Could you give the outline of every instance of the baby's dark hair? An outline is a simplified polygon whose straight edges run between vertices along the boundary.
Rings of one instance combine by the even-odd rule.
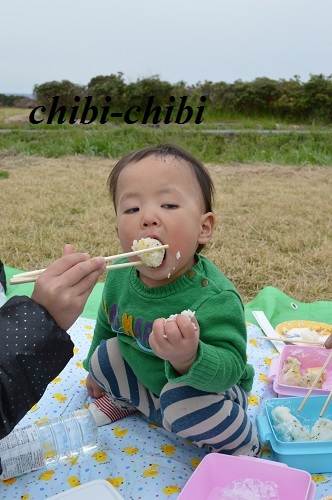
[[[108,178],[108,183],[110,194],[112,198],[115,209],[116,211],[116,199],[118,178],[121,172],[127,165],[138,162],[148,157],[153,156],[162,157],[171,156],[178,160],[184,160],[193,172],[201,192],[205,208],[205,212],[211,212],[214,192],[214,185],[209,173],[202,163],[188,152],[178,146],[170,144],[160,144],[155,147],[146,147],[128,154],[118,161],[112,170]],[[204,246],[204,245],[200,244],[197,249],[198,254]]]

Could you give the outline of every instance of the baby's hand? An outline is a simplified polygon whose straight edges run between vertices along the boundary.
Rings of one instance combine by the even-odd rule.
[[[89,396],[90,396],[97,399],[98,398],[102,397],[104,394],[104,392],[98,384],[92,377],[91,374],[88,374],[86,381],[86,386]]]
[[[156,355],[162,359],[169,361],[177,372],[182,375],[188,372],[191,366],[195,360],[199,341],[199,326],[195,317],[189,319],[186,315],[178,314],[174,320],[165,322],[165,318],[159,318],[153,322],[153,330],[149,338],[150,345]]]

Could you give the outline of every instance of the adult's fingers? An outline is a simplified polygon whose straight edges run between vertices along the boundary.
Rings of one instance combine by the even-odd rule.
[[[330,349],[332,348],[332,335],[330,335],[326,340],[324,346],[325,344],[325,348]]]
[[[81,262],[76,265],[72,267],[63,274],[62,278],[65,282],[67,286],[75,286],[77,295],[85,293],[89,288],[94,286],[99,277],[104,271],[106,266],[104,257],[96,257],[91,259]]]
[[[60,276],[70,269],[74,266],[82,262],[89,260],[89,255],[84,253],[72,253],[63,256],[51,264],[41,276],[46,276],[51,277]]]
[[[74,253],[74,249],[72,245],[68,244],[67,243],[64,247],[62,254],[62,256],[68,255]]]
[[[101,276],[104,271],[104,270],[103,266],[86,276],[77,283],[74,286],[77,294],[81,299],[82,300],[86,301],[92,290],[98,281],[99,277]]]

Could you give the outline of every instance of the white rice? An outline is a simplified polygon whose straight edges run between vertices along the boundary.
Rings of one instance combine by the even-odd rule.
[[[190,319],[194,317],[195,315],[195,310],[194,312],[189,309],[181,312],[180,314],[186,316]],[[170,321],[174,321],[178,315],[179,314],[171,314],[166,320],[165,318],[165,323]],[[192,322],[193,325],[196,330],[196,326],[195,323]]]
[[[313,424],[310,430],[305,427],[291,412],[289,408],[284,406],[278,406],[273,409],[271,413],[274,421],[274,427],[282,440],[286,442],[303,441],[328,441],[332,440],[332,420],[325,418],[319,418],[315,421],[309,422],[309,425]]]
[[[138,255],[141,259],[147,266],[155,268],[160,266],[164,258],[165,252],[166,249],[156,250]],[[153,238],[147,237],[149,238],[142,238],[139,240],[133,240],[132,250],[135,251],[155,247],[163,245],[159,240]]]

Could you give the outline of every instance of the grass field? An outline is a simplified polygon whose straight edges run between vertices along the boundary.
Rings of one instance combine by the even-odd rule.
[[[253,298],[264,286],[271,285],[277,287],[295,299],[305,302],[320,300],[332,300],[331,278],[332,270],[332,215],[331,206],[332,172],[331,167],[315,166],[286,166],[257,163],[253,165],[235,163],[207,165],[216,185],[215,212],[218,219],[213,241],[204,253],[234,282],[246,302]],[[93,255],[110,255],[120,250],[115,233],[113,208],[107,192],[106,181],[114,161],[100,157],[70,156],[59,158],[20,155],[12,156],[8,155],[1,158],[1,170],[8,172],[8,177],[0,177],[0,210],[1,224],[0,257],[5,264],[25,270],[43,268],[60,255],[64,244],[70,242],[79,251],[86,251]]]
[[[9,266],[27,270],[45,267],[60,255],[65,243],[72,243],[77,251],[86,251],[93,255],[109,255],[120,251],[114,228],[114,212],[106,189],[106,181],[115,159],[134,149],[163,142],[173,142],[187,149],[207,164],[216,186],[215,211],[217,218],[217,225],[213,240],[204,253],[234,282],[246,302],[253,298],[264,286],[273,285],[299,301],[332,300],[332,216],[331,203],[332,181],[332,135],[330,130],[311,127],[311,134],[286,133],[279,135],[253,133],[221,136],[201,133],[194,127],[180,126],[167,128],[119,126],[88,128],[81,126],[33,128],[38,131],[27,132],[27,110],[0,109],[0,128],[13,131],[0,134],[0,212],[1,222],[0,259]],[[235,123],[209,124],[209,128],[255,129],[274,125],[250,120]],[[291,125],[280,124],[289,132]]]
[[[95,157],[118,158],[131,151],[149,145],[154,145],[160,142],[173,142],[185,148],[205,162],[221,164],[220,163],[238,162],[254,164],[260,162],[284,165],[332,165],[332,129],[324,127],[305,126],[286,124],[277,124],[272,121],[263,121],[248,119],[233,122],[213,123],[208,122],[201,125],[165,125],[161,127],[133,125],[70,125],[29,125],[28,120],[28,110],[15,110],[16,116],[11,116],[8,109],[0,108],[0,129],[11,130],[10,132],[0,134],[0,153],[7,155],[37,155],[51,158],[72,155],[85,155]],[[235,131],[242,130],[243,133],[212,134],[206,133],[206,129]],[[261,133],[262,129],[270,133]]]

